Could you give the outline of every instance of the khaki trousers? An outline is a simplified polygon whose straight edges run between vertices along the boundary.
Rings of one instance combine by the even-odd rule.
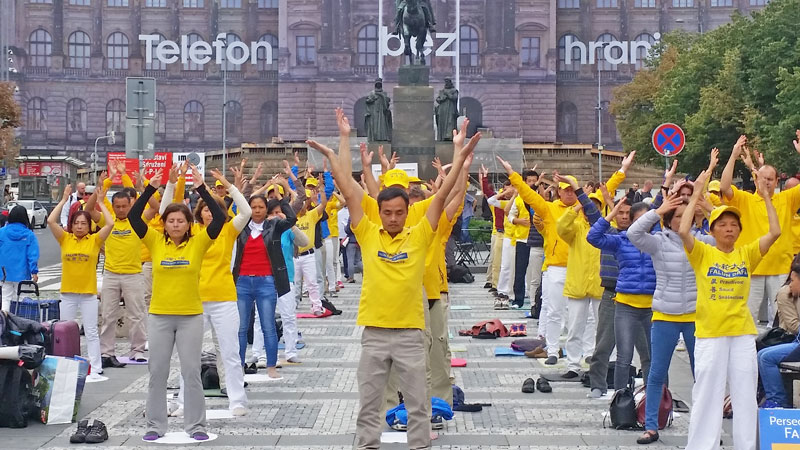
[[[492,287],[497,288],[499,280],[499,276],[501,268],[501,262],[504,236],[502,233],[492,234],[491,243],[490,259],[491,261],[491,277]]]
[[[126,311],[130,316],[126,318],[130,323],[130,329],[129,333],[130,347],[129,357],[133,357],[135,353],[144,353],[146,340],[145,308],[145,285],[142,273],[128,274],[119,274],[108,271],[103,274],[103,283],[101,293],[101,314],[103,318],[100,334],[101,356],[115,356],[115,349],[117,321],[121,317],[122,311],[119,305],[120,299],[124,297]]]
[[[379,449],[381,445],[381,433],[385,426],[385,414],[382,414],[383,393],[389,378],[390,371],[397,373],[398,388],[402,391],[406,408],[408,412],[408,448],[413,449],[430,449],[430,403],[424,369],[419,363],[425,352],[425,344],[424,331],[419,329],[394,329],[367,327],[363,330],[361,344],[361,355],[357,372],[360,404],[357,420],[356,435],[356,449]]]
[[[449,312],[449,294],[442,292],[440,300],[435,301],[430,309],[430,319],[431,341],[429,349],[430,381],[430,391],[432,396],[445,400],[452,408],[451,356],[449,345],[448,318]]]

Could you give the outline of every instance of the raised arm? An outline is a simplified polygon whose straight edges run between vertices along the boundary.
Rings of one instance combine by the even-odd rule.
[[[362,164],[362,171],[363,179],[367,187],[367,192],[371,197],[376,198],[380,190],[380,186],[373,174],[371,168],[372,160],[374,153],[368,151],[367,144],[362,142],[359,147]]]
[[[701,189],[697,188],[693,192],[688,205],[681,219],[678,233],[683,243],[685,250],[690,253],[693,251],[695,243],[695,239],[692,233],[692,226],[694,219],[694,211],[697,206],[699,199],[702,194]],[[708,171],[704,171],[696,178],[695,185],[702,186],[709,177]],[[726,171],[729,169],[726,166]],[[725,176],[723,172],[723,179]]]
[[[549,215],[549,211],[546,200],[540,195],[526,184],[519,174],[515,172],[510,164],[498,156],[496,157],[508,174],[512,186],[516,188],[525,203],[531,206],[537,215],[538,215],[544,219]]]
[[[440,216],[444,207],[445,201],[460,175],[465,162],[467,158],[474,150],[481,137],[480,131],[472,137],[465,146],[464,143],[466,136],[469,120],[465,119],[459,131],[453,130],[454,155],[452,168],[445,179],[438,193],[432,197],[431,203],[426,213],[426,217],[434,231],[437,229]]]
[[[227,212],[223,210],[213,198],[212,194],[207,189],[205,184],[198,186],[197,190],[202,199],[205,201],[212,215],[212,222],[207,226],[206,231],[211,239],[216,239],[220,233],[227,219]],[[191,165],[193,179],[202,179],[203,175],[196,166]],[[226,180],[223,184],[228,182]]]
[[[162,216],[164,212],[169,205],[174,202],[174,194],[176,190],[176,184],[180,175],[179,176],[179,171],[174,164],[169,171],[169,179],[160,202],[159,210],[158,214]]]
[[[730,158],[723,171],[720,180],[720,191],[723,201],[732,199],[733,195],[732,184],[733,175],[736,161],[740,156],[743,148],[747,142],[747,138],[745,135],[741,135],[734,146]]]
[[[103,242],[107,239],[111,232],[113,228],[114,222],[113,218],[110,212],[104,202],[101,202],[99,205],[101,211],[104,219],[104,224],[102,228],[98,231],[98,237],[101,242]],[[105,197],[105,192],[99,185],[94,192],[100,191],[98,195]]]
[[[627,236],[631,242],[640,250],[651,255],[656,253],[660,247],[660,240],[649,232],[655,224],[662,220],[665,214],[670,211],[673,211],[682,204],[682,199],[676,194],[671,195],[664,203],[655,210],[650,210],[630,226],[627,232]]]
[[[64,205],[66,204],[72,192],[72,184],[67,184],[64,189],[62,198],[52,211],[48,217],[47,220],[48,227],[58,243],[62,241],[65,231],[59,222]]]
[[[221,172],[213,168],[210,172],[215,179],[221,182],[231,196],[236,206],[237,212],[236,216],[232,219],[232,225],[237,231],[241,231],[246,225],[249,222],[252,212],[251,208],[248,202],[238,189],[227,180]]]
[[[335,114],[336,114],[337,125],[339,132],[339,161],[341,165],[341,170],[349,176],[352,177],[352,161],[350,147],[350,139],[351,127],[347,118],[342,108],[336,108]]]
[[[352,226],[356,227],[362,218],[364,213],[361,203],[364,193],[361,187],[352,176],[350,172],[346,172],[343,166],[341,157],[336,155],[329,147],[315,141],[309,140],[307,144],[328,158],[334,178],[337,182],[344,197],[348,205]]]
[[[135,201],[128,214],[129,222],[134,231],[141,240],[147,234],[148,226],[142,218],[146,205],[157,189],[160,186],[162,173],[160,172],[153,176],[141,196]]]
[[[763,177],[756,180],[759,193],[763,199],[766,207],[769,225],[769,229],[767,233],[759,239],[759,246],[762,256],[765,255],[773,243],[775,243],[781,234],[780,225],[776,211],[771,198],[772,193],[768,190],[765,179]]]
[[[627,200],[623,198],[616,204],[609,215],[605,218],[598,219],[591,227],[587,235],[587,241],[594,247],[609,251],[615,251],[619,248],[621,236],[607,234],[607,231],[611,228],[611,224],[618,213],[622,205]]]

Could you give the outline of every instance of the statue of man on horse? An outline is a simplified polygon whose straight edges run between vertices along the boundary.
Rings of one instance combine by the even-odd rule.
[[[395,23],[396,28],[394,34],[402,36],[405,44],[405,54],[408,58],[408,64],[413,64],[416,62],[425,66],[424,45],[427,38],[428,32],[435,32],[434,26],[436,24],[430,0],[396,0],[397,13]],[[416,58],[411,48],[411,38],[416,38]]]
[[[419,2],[425,18],[425,25],[429,33],[435,33],[436,31],[434,27],[436,23],[432,7],[429,0],[420,0]],[[395,32],[392,34],[403,35],[403,12],[405,11],[407,4],[407,0],[395,0],[397,12],[395,22]]]

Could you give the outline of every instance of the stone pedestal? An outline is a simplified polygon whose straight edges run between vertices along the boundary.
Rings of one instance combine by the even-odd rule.
[[[434,88],[428,85],[430,72],[430,68],[425,66],[402,66],[398,72],[399,85],[394,88],[393,94],[394,110],[393,114],[392,151],[397,152],[402,163],[418,163],[420,177],[424,180],[435,178],[436,172],[431,163],[435,155],[434,117]]]

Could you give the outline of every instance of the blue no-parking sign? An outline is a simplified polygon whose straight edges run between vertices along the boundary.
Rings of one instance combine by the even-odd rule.
[[[652,142],[653,146],[657,152],[666,157],[675,156],[682,151],[685,145],[685,135],[683,131],[678,125],[671,123],[664,123],[655,129],[652,136]]]
[[[800,450],[800,410],[794,409],[759,409],[759,424],[760,446],[760,450]]]

